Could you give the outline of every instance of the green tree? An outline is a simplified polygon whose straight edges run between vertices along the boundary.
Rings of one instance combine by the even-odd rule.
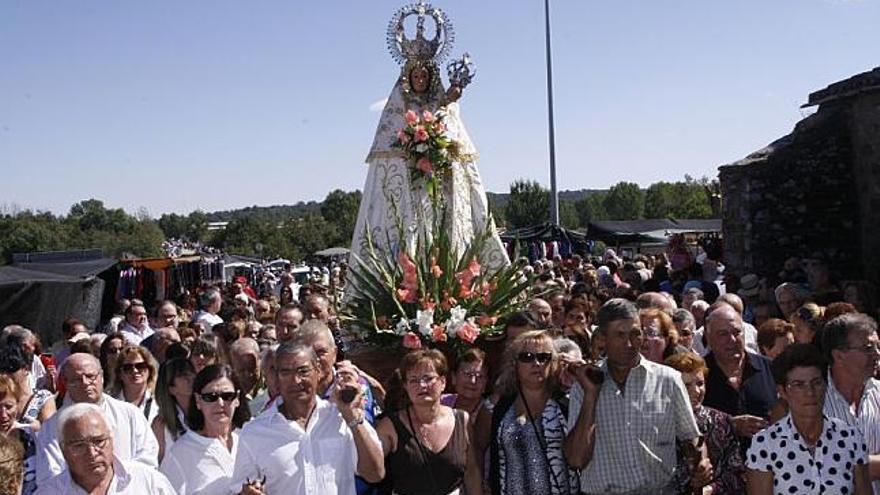
[[[610,220],[631,220],[643,217],[645,205],[645,194],[636,183],[619,182],[610,188],[603,202],[604,206]]]
[[[645,203],[644,214],[646,218],[654,219],[671,217],[677,206],[677,204],[680,199],[677,195],[679,191],[675,184],[667,182],[657,182],[649,186],[645,193]]]
[[[585,227],[592,221],[608,220],[608,215],[605,209],[604,202],[607,193],[603,192],[597,192],[588,195],[575,202],[574,206],[578,216],[580,226]]]
[[[325,240],[333,245],[348,245],[351,241],[353,235],[362,194],[358,191],[348,192],[337,189],[329,193],[320,206],[320,217],[333,227],[333,237],[329,237]]]
[[[520,228],[543,223],[549,221],[549,209],[550,193],[537,182],[523,179],[518,179],[511,184],[505,214],[507,225],[511,228]]]
[[[69,232],[57,217],[47,212],[34,213],[26,209],[13,215],[0,216],[0,264],[11,261],[12,254],[22,252],[33,252],[65,249],[69,242]]]
[[[561,226],[568,229],[576,229],[581,227],[578,212],[574,202],[561,200],[559,203],[559,218]]]

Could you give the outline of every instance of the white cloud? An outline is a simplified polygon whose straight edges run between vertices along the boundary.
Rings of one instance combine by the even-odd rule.
[[[376,101],[371,104],[370,103],[369,110],[372,112],[381,112],[384,108],[388,100],[388,98],[384,98]]]

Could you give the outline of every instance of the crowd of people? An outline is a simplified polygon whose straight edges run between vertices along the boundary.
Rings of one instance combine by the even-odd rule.
[[[727,274],[711,259],[674,271],[664,254],[623,259],[610,249],[601,257],[539,260],[522,270],[535,280],[519,311],[506,317],[501,335],[481,338],[465,351],[420,348],[402,354],[389,350],[388,359],[399,359],[394,373],[386,377],[358,362],[356,339],[336,315],[345,276],[336,270],[293,291],[292,276],[282,274],[277,288],[250,287],[246,280],[198,289],[197,302],[120,300],[117,314],[95,330],[72,318],[64,322],[58,343],[40,342],[51,330],[9,325],[0,332],[0,494],[108,493],[205,494],[600,494],[880,493],[880,352],[872,287],[866,282],[840,282],[822,254],[787,261],[778,274]]]

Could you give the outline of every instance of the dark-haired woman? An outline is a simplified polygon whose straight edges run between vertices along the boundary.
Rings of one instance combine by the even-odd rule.
[[[187,418],[191,429],[170,448],[162,462],[160,468],[179,495],[195,494],[210,495],[227,493],[235,462],[238,435],[237,431],[250,417],[249,410],[231,367],[224,365],[210,365],[199,372],[194,381]]]
[[[826,385],[826,366],[820,351],[810,344],[793,344],[785,349],[772,363],[771,367],[779,395],[789,404],[790,414],[755,435],[747,454],[747,485],[749,494],[826,493],[867,495],[872,493],[868,472],[868,457],[866,443],[861,432],[837,419],[826,417],[823,413]]]
[[[188,410],[192,393],[192,385],[196,372],[191,362],[184,358],[175,358],[167,361],[160,366],[156,387],[155,396],[158,407],[158,415],[153,421],[151,426],[159,445],[159,461],[162,461],[165,451],[169,449],[177,439],[187,431],[186,411]]]

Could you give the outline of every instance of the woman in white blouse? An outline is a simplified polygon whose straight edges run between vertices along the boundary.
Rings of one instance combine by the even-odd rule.
[[[250,418],[248,406],[231,368],[226,365],[209,365],[198,373],[194,381],[187,419],[190,430],[176,441],[162,460],[160,469],[180,495],[196,494],[207,495],[227,493],[235,462],[238,436],[237,430]]]
[[[109,393],[114,397],[137,406],[143,412],[148,423],[152,422],[158,412],[158,406],[154,400],[153,394],[157,380],[158,364],[150,352],[145,347],[129,345],[123,348],[115,361],[112,374],[112,382]]]

